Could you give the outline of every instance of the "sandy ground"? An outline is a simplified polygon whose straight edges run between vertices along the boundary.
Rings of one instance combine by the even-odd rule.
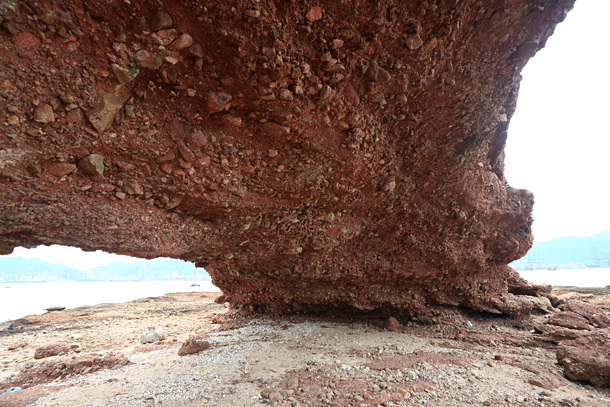
[[[408,321],[393,331],[385,330],[386,316],[297,315],[286,317],[244,316],[212,301],[217,293],[181,293],[138,300],[124,304],[107,304],[32,316],[0,325],[0,391],[11,385],[21,385],[25,390],[0,395],[0,406],[251,406],[261,404],[298,406],[610,406],[610,391],[567,380],[556,362],[553,344],[528,330],[522,321],[465,313],[455,313],[430,326]],[[54,377],[32,375],[43,363],[67,362],[88,356],[110,359],[123,354],[131,363],[84,374],[64,373],[58,368]],[[36,347],[53,342],[72,344],[71,350],[59,355],[36,360],[34,355]],[[208,341],[212,347],[197,354],[178,356],[179,345],[191,336]],[[141,345],[138,338],[151,326],[164,329],[168,338],[154,345]]]

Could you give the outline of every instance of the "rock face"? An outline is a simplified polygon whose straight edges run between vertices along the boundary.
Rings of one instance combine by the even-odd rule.
[[[16,108],[1,141],[3,151],[19,151],[18,159],[0,162],[0,247],[4,253],[17,246],[60,244],[148,258],[166,256],[192,261],[206,268],[225,295],[221,300],[258,309],[296,310],[309,307],[391,308],[428,316],[432,306],[460,306],[496,313],[521,314],[549,304],[538,296],[548,289],[523,282],[507,264],[525,254],[531,245],[532,193],[508,187],[503,174],[504,147],[509,121],[515,111],[521,69],[544,44],[575,1],[559,0],[541,6],[529,1],[480,2],[471,0],[429,3],[364,1],[351,8],[335,1],[259,2],[254,10],[237,1],[209,3],[206,10],[170,0],[159,3],[142,2],[66,1],[69,18],[56,18],[52,32],[76,32],[63,42],[23,43],[21,33],[37,34],[40,28],[28,22],[44,11],[19,6],[2,16],[17,30],[3,32],[0,38],[14,64],[3,71],[3,90]],[[72,171],[81,158],[93,153],[104,156],[104,184],[95,184],[83,171]],[[55,122],[48,111],[34,119],[30,113],[33,99],[57,107]],[[132,60],[142,69],[128,81],[113,74],[113,66],[128,67]],[[68,122],[65,110],[83,109],[89,122]],[[36,177],[26,170],[35,164],[43,170]],[[48,73],[43,82],[30,65]],[[158,45],[166,39],[179,41],[173,46]],[[40,82],[35,95],[28,83]]]
[[[553,315],[549,318],[549,324],[550,324],[567,328],[574,329],[589,330],[589,325],[587,319],[575,313],[571,312],[561,312]]]
[[[131,362],[122,354],[107,354],[105,355],[88,355],[49,361],[43,361],[20,371],[16,374],[11,376],[0,382],[2,387],[31,385],[32,381],[42,384],[50,382],[59,378],[63,378],[72,375],[84,375],[93,373],[99,370],[110,369],[116,366],[126,366]]]
[[[563,365],[566,377],[572,380],[586,381],[596,386],[605,387],[610,387],[610,344],[607,338],[607,334],[601,333],[597,333],[589,337],[579,338],[573,341],[565,342],[561,345],[557,352],[557,360],[560,365]]]
[[[582,301],[574,300],[570,300],[563,306],[563,310],[567,312],[571,312],[579,315],[587,320],[594,325],[600,328],[606,328],[610,327],[610,318],[606,316],[602,309],[596,306]]]

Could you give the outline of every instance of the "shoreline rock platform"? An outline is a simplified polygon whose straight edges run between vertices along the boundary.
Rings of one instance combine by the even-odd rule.
[[[176,293],[119,304],[103,304],[31,316],[0,324],[0,393],[11,387],[22,387],[22,391],[0,394],[1,406],[239,406],[273,405],[280,406],[466,406],[606,406],[610,404],[610,389],[567,379],[555,353],[572,358],[574,366],[578,357],[589,358],[588,348],[607,357],[609,330],[605,328],[572,329],[549,324],[550,316],[502,317],[466,310],[449,310],[428,322],[398,318],[382,313],[265,315],[249,313],[216,303],[219,293]],[[566,304],[576,301],[586,304],[588,309],[609,310],[610,295],[554,291],[555,300]],[[139,338],[152,326],[165,331],[166,339],[142,345]],[[65,344],[57,355],[34,359],[37,350],[50,344]],[[179,356],[186,347],[195,352]]]

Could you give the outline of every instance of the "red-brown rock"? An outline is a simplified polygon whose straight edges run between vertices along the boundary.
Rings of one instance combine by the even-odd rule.
[[[106,92],[102,92],[101,99],[97,106],[93,109],[87,112],[89,120],[95,129],[100,133],[105,132],[112,124],[115,117],[127,99],[124,95],[113,94]]]
[[[63,378],[70,375],[87,374],[104,369],[110,369],[118,365],[123,367],[131,362],[122,354],[115,355],[111,354],[97,356],[89,355],[81,356],[74,358],[66,358],[50,361],[44,361],[33,366],[20,371],[15,375],[7,378],[0,382],[0,388],[6,388],[15,386],[19,387],[33,382],[38,384],[42,384],[50,382],[59,378]]]
[[[347,82],[344,88],[343,89],[343,94],[347,102],[349,102],[353,107],[357,107],[360,103],[360,98],[356,90],[351,82]]]
[[[290,128],[282,126],[280,124],[273,122],[265,122],[261,127],[262,131],[270,137],[275,138],[279,138],[285,136],[290,133]]]
[[[34,115],[34,121],[41,123],[50,123],[56,120],[55,118],[53,110],[51,106],[45,103],[38,106],[35,110]]]
[[[502,171],[508,125],[515,111],[521,72],[529,57],[542,47],[575,0],[555,0],[540,7],[524,1],[482,2],[471,0],[441,2],[430,8],[419,2],[397,2],[382,15],[377,1],[360,1],[357,14],[371,19],[354,18],[351,8],[330,0],[237,6],[235,13],[223,7],[209,7],[206,13],[189,2],[135,3],[86,1],[92,20],[85,15],[73,24],[87,35],[73,42],[46,41],[44,53],[35,49],[35,34],[14,36],[19,49],[7,48],[2,56],[14,66],[3,70],[2,87],[11,86],[11,105],[24,107],[11,131],[19,136],[3,138],[3,152],[19,156],[0,169],[0,252],[9,253],[14,247],[59,244],[147,258],[174,257],[204,265],[224,295],[218,300],[249,309],[290,311],[320,308],[391,309],[425,317],[436,306],[460,306],[493,313],[525,314],[535,309],[550,311],[549,288],[526,283],[508,265],[531,248],[533,194],[509,187]],[[71,123],[60,105],[53,122],[35,122],[31,106],[56,97],[71,95],[90,123]],[[89,153],[105,157],[102,186],[93,185],[85,171],[74,171],[74,164]],[[184,33],[206,50],[200,55],[158,46]],[[128,84],[118,85],[111,64],[127,67],[132,59],[143,69]],[[10,21],[30,21],[25,8],[17,7]],[[94,28],[110,17],[120,32]],[[33,180],[27,169],[35,164],[45,169]],[[115,164],[120,161],[137,165],[128,174]],[[147,17],[154,35],[141,36]],[[62,0],[74,10],[82,8],[82,2]],[[39,72],[58,72],[42,81]],[[129,21],[133,12],[142,24]]]
[[[22,49],[29,48],[34,48],[39,47],[41,43],[39,39],[34,34],[27,32],[20,32],[15,35],[15,43],[17,47]]]
[[[306,17],[310,22],[313,22],[318,20],[322,18],[322,10],[320,6],[314,6],[307,12]]]
[[[173,25],[173,21],[171,17],[168,13],[164,11],[156,10],[150,15],[149,22],[150,29],[154,32],[158,31],[162,29],[171,28]]]
[[[393,317],[390,317],[386,320],[385,325],[386,329],[389,331],[393,331],[397,329],[400,325],[400,324],[397,319]]]
[[[232,99],[232,96],[223,92],[218,92],[208,91],[207,104],[212,112],[218,112],[224,110],[228,108]]]
[[[210,342],[197,340],[193,338],[188,338],[182,345],[178,352],[178,356],[183,356],[198,353],[202,351],[210,348]]]
[[[602,309],[592,304],[587,303],[582,301],[574,300],[570,300],[564,305],[563,310],[572,312],[577,314],[585,318],[589,321],[596,324],[599,328],[605,328],[610,327],[610,318],[606,316]]]
[[[17,350],[21,348],[28,346],[28,343],[24,341],[20,341],[16,342],[9,344],[8,349],[10,351]]]
[[[60,178],[70,173],[76,169],[76,165],[67,163],[54,163],[50,165],[48,169],[48,173],[56,177]]]
[[[50,343],[48,344],[42,345],[36,348],[34,356],[35,359],[40,359],[48,357],[57,355],[61,353],[66,353],[70,351],[70,345],[65,343]]]
[[[586,381],[596,386],[605,387],[610,387],[610,344],[608,338],[602,334],[594,334],[589,337],[583,337],[575,340],[562,343],[557,353],[558,364],[563,365],[566,377],[572,380]]]
[[[588,321],[583,317],[575,313],[571,312],[559,312],[552,315],[549,319],[549,324],[555,325],[572,329],[586,330],[590,329]]]
[[[590,317],[590,323],[597,327],[603,328],[607,328],[610,327],[610,319],[606,314],[602,313],[600,314],[595,314]]]

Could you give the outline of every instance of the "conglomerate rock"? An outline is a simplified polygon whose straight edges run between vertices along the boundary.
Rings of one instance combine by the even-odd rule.
[[[218,1],[121,1],[2,2],[0,99],[6,114],[0,141],[0,254],[10,253],[14,247],[59,244],[147,258],[166,256],[192,261],[206,268],[231,304],[282,310],[320,306],[353,307],[361,310],[391,308],[422,315],[436,305],[460,305],[495,313],[521,314],[551,306],[541,295],[549,289],[524,282],[507,264],[525,254],[531,245],[532,193],[508,187],[503,174],[504,147],[509,121],[515,110],[521,70],[564,18],[575,0],[428,1],[424,2],[240,0]],[[91,178],[76,165],[91,153],[103,157],[103,176]],[[39,108],[49,105],[55,120],[40,120]],[[112,73],[132,71],[129,81]]]
[[[610,344],[607,337],[608,331],[603,332],[597,332],[590,336],[579,338],[573,341],[566,341],[561,344],[557,352],[557,363],[563,366],[566,377],[572,380],[587,381],[596,386],[603,387],[610,387]]]

